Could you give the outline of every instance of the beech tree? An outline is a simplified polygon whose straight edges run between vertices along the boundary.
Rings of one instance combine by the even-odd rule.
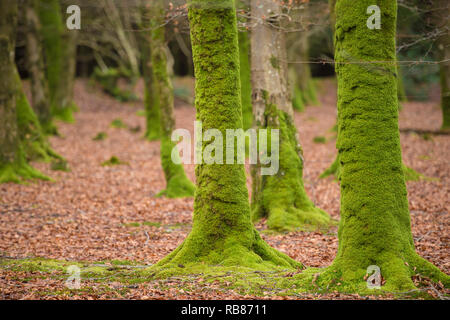
[[[48,180],[49,178],[27,164],[29,160],[38,160],[49,161],[54,159],[63,160],[49,146],[38,120],[27,100],[22,88],[21,81],[14,62],[15,42],[17,22],[17,1],[0,1],[0,8],[0,183],[9,182],[19,183],[29,179],[41,179]]]
[[[143,32],[141,36],[142,44],[142,52],[141,56],[143,72],[144,86],[145,84],[144,92],[145,96],[144,99],[146,119],[146,127],[145,138],[151,141],[158,140],[160,137],[160,133],[159,100],[157,94],[158,94],[156,85],[156,81],[153,74],[151,48],[152,34],[151,32]],[[150,20],[151,12],[150,8],[151,4],[143,4],[142,24],[144,28],[150,28]]]
[[[151,55],[153,78],[156,88],[158,102],[160,110],[161,151],[161,161],[165,176],[167,185],[165,190],[160,193],[160,195],[165,195],[170,198],[194,196],[195,186],[187,177],[182,164],[177,164],[172,161],[172,150],[177,147],[171,139],[171,135],[175,128],[175,121],[173,112],[174,106],[174,96],[172,83],[167,71],[167,56],[165,41],[165,30],[164,26],[165,16],[164,0],[155,0],[152,4],[151,13],[152,11],[152,20]]]
[[[337,255],[331,266],[317,278],[317,283],[341,282],[344,290],[361,291],[366,285],[365,276],[369,265],[378,266],[385,281],[384,290],[393,291],[409,290],[415,287],[411,277],[417,273],[448,285],[450,278],[416,253],[412,236],[406,186],[403,172],[398,123],[398,100],[396,88],[396,49],[395,45],[397,2],[392,0],[381,0],[376,2],[381,11],[381,28],[370,30],[366,24],[366,9],[374,3],[369,0],[354,1],[350,0],[337,0],[336,8],[335,55],[338,84],[338,139],[337,144],[341,166],[340,179],[341,204],[340,208],[341,219],[338,232],[339,246]],[[357,64],[349,63],[352,57],[364,61],[380,61],[375,65],[361,63]]]
[[[39,6],[39,0],[27,0],[25,4],[25,15],[27,24],[26,43],[26,51],[27,65],[30,73],[32,102],[32,107],[36,114],[45,133],[50,134],[57,134],[56,126],[53,124],[50,106],[50,101],[48,84],[46,77],[44,49],[42,43],[42,32],[38,14]]]
[[[73,90],[75,78],[76,62],[76,42],[77,34],[76,30],[68,30],[63,20],[61,12],[61,8],[59,0],[40,0],[39,15],[42,26],[42,31],[46,60],[47,79],[50,93],[51,111],[53,116],[65,121],[70,122],[74,122],[73,113],[77,108],[73,100]]]
[[[441,106],[443,117],[442,130],[450,130],[450,21],[448,17],[450,13],[450,4],[445,0],[435,0],[431,2],[434,4],[433,14],[434,12],[434,25],[440,30],[440,35],[437,40],[437,48],[440,71],[441,99]]]
[[[280,230],[288,230],[296,228],[327,228],[331,220],[328,214],[315,206],[306,193],[303,182],[303,151],[299,143],[297,130],[294,123],[292,106],[287,81],[287,73],[285,35],[272,25],[277,23],[281,11],[278,3],[268,0],[252,0],[251,5],[252,18],[259,23],[253,27],[251,34],[251,60],[254,122],[258,129],[280,129],[279,158],[279,172],[272,176],[260,176],[260,164],[252,167],[252,204],[253,218],[256,220],[262,217],[268,217],[267,224],[269,228]]]
[[[203,164],[196,165],[196,174],[197,188],[194,202],[193,225],[191,232],[181,245],[151,269],[156,270],[158,278],[175,273],[189,273],[198,268],[211,267],[216,264],[223,267],[236,266],[250,267],[261,270],[282,267],[301,267],[301,264],[272,248],[261,239],[251,221],[244,165],[240,164]],[[202,121],[203,129],[219,129],[225,136],[225,130],[242,128],[242,113],[240,95],[239,58],[238,37],[234,0],[222,0],[212,2],[208,0],[192,0],[187,3],[196,82],[195,97],[196,117],[198,121]],[[204,141],[201,148],[202,152],[208,144]]]

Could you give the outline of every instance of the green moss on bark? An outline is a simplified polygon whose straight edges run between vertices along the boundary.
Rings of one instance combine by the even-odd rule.
[[[280,110],[275,106],[266,101],[266,107],[265,116],[268,130],[279,129],[279,170],[276,175],[261,176],[261,187],[260,195],[254,198],[252,212],[254,221],[267,216],[267,226],[271,229],[279,231],[284,231],[296,229],[310,230],[319,229],[327,229],[331,222],[329,215],[321,209],[317,208],[307,195],[303,183],[303,160],[302,155],[303,151],[297,141],[296,135],[297,133],[292,117]]]
[[[175,128],[175,121],[173,112],[174,106],[173,86],[167,71],[167,58],[165,48],[165,39],[164,35],[165,31],[164,27],[160,26],[164,24],[165,13],[163,0],[156,0],[152,9],[152,24],[151,50],[153,77],[157,92],[158,104],[160,108],[160,114],[161,146],[160,150],[161,156],[161,161],[165,176],[166,182],[166,189],[162,191],[159,195],[164,195],[171,198],[194,196],[195,186],[187,177],[184,171],[183,165],[178,162],[176,164],[172,159],[172,151],[176,146],[171,140],[172,133]]]
[[[39,8],[39,15],[42,26],[42,34],[46,58],[47,78],[49,88],[51,105],[51,112],[54,117],[67,122],[74,122],[73,112],[78,109],[73,100],[73,85],[75,74],[75,62],[76,48],[74,36],[74,31],[70,31],[66,30],[61,13],[61,8],[58,0],[41,0]]]
[[[339,152],[341,192],[341,219],[338,232],[339,242],[338,253],[331,266],[320,273],[316,282],[333,286],[340,282],[347,290],[358,291],[366,286],[365,276],[369,265],[377,265],[381,270],[381,275],[386,282],[381,289],[389,291],[407,290],[415,288],[411,277],[417,272],[430,278],[435,281],[442,281],[447,287],[450,283],[450,277],[416,254],[412,237],[405,180],[403,172],[398,124],[398,102],[396,86],[396,62],[395,39],[397,5],[395,1],[385,0],[377,2],[382,14],[382,29],[368,30],[366,24],[366,8],[373,3],[369,0],[363,0],[356,2],[349,0],[338,0],[336,6],[336,24],[335,47],[336,70],[338,78],[338,140],[337,145]],[[386,61],[376,65],[375,69],[363,64],[348,64],[349,60],[366,61]]]
[[[200,268],[215,265],[232,268],[243,267],[255,269],[274,270],[281,267],[292,269],[302,265],[267,245],[261,238],[251,222],[244,166],[239,164],[230,165],[222,164],[198,164],[196,168],[197,186],[194,204],[193,228],[190,234],[180,246],[151,269],[155,272],[156,277],[164,277],[178,273],[191,273]],[[196,81],[196,119],[202,122],[204,130],[212,128],[219,129],[224,135],[226,129],[242,128],[242,113],[240,96],[239,61],[238,40],[234,0],[225,0],[212,3],[206,0],[191,0],[189,4],[189,16]],[[208,143],[203,141],[202,151]]]

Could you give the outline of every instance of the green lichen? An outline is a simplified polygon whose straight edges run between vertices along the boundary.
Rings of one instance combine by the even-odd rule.
[[[365,276],[369,265],[377,265],[381,270],[381,275],[386,280],[381,290],[390,291],[398,291],[416,289],[411,278],[416,272],[435,280],[440,281],[447,287],[450,283],[450,277],[416,254],[412,237],[405,180],[403,171],[398,124],[398,102],[396,86],[396,60],[395,39],[397,2],[381,0],[376,3],[381,9],[383,21],[381,30],[369,30],[366,25],[366,8],[373,3],[369,0],[363,0],[356,2],[349,0],[338,0],[336,6],[335,58],[338,81],[338,134],[337,147],[339,151],[341,202],[341,217],[338,234],[339,242],[338,253],[331,266],[320,272],[318,281],[323,285],[335,286],[339,283],[349,291],[358,292],[366,286]],[[350,65],[349,61],[384,61],[372,66],[359,63]]]

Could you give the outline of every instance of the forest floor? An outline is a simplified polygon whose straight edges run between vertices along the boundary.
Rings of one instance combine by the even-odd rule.
[[[73,124],[58,123],[61,136],[50,139],[54,149],[68,160],[71,172],[52,171],[49,164],[36,162],[35,167],[53,178],[54,182],[37,181],[26,185],[6,184],[0,186],[0,299],[248,299],[257,298],[280,299],[348,299],[377,298],[335,292],[287,295],[273,288],[255,292],[243,292],[226,281],[207,281],[199,277],[194,281],[176,278],[160,281],[139,277],[139,271],[161,259],[179,245],[189,232],[192,222],[193,198],[171,199],[154,197],[165,185],[159,154],[159,142],[148,142],[142,138],[145,130],[145,119],[137,112],[143,109],[143,102],[120,103],[90,86],[88,81],[79,80],[76,84],[75,100],[80,109]],[[407,182],[414,240],[418,253],[448,274],[450,273],[450,191],[450,136],[430,134],[422,131],[438,131],[441,123],[441,114],[437,101],[404,103],[400,116],[401,138],[404,163],[431,179]],[[306,190],[313,201],[335,218],[339,219],[339,185],[331,178],[319,179],[319,175],[331,164],[336,155],[334,134],[331,130],[336,120],[336,91],[334,81],[328,79],[320,83],[320,106],[310,106],[295,118],[304,152],[305,163],[304,178]],[[299,231],[280,234],[266,232],[263,220],[257,226],[265,240],[272,246],[308,266],[325,267],[332,262],[338,248],[337,227],[333,227],[328,233]],[[177,127],[193,130],[195,108],[177,99],[175,112]],[[81,289],[71,290],[65,287],[66,267],[75,263],[82,268]],[[112,166],[101,165],[114,155],[125,164]],[[194,181],[194,165],[185,165],[187,175]],[[112,128],[111,121],[121,119],[126,128]],[[100,131],[108,134],[104,140],[92,140]],[[429,293],[437,298],[443,293],[430,288]],[[325,137],[325,143],[314,143],[315,137]],[[402,298],[403,296],[388,295],[383,298]]]

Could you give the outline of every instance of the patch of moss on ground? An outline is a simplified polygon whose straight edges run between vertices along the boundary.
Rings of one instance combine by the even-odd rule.
[[[123,128],[127,128],[127,125],[120,119],[115,119],[111,122],[110,126],[113,128],[117,128],[119,129]]]
[[[129,163],[127,162],[122,161],[116,156],[112,156],[111,158],[105,161],[100,165],[104,166],[108,166],[123,165],[129,165]]]
[[[105,140],[108,136],[107,133],[103,132],[99,132],[94,138],[91,139],[94,141],[101,141]]]
[[[313,142],[319,144],[323,144],[327,142],[327,141],[326,137],[322,136],[317,136],[313,138]]]

